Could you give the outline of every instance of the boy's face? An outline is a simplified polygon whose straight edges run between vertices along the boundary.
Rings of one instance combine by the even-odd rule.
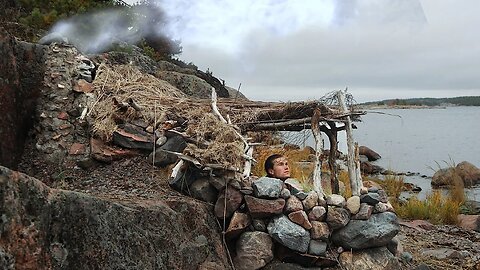
[[[289,168],[288,161],[285,157],[281,157],[279,158],[274,160],[273,163],[274,165],[272,169],[269,169],[269,174],[276,178],[283,180],[290,178],[290,173]]]

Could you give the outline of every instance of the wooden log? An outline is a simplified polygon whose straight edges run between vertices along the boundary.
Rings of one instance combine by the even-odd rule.
[[[314,137],[315,143],[315,159],[313,177],[313,186],[315,191],[320,194],[325,195],[321,183],[321,170],[322,166],[321,157],[323,151],[324,143],[323,139],[320,132],[320,124],[319,120],[320,116],[320,110],[315,110],[313,115],[311,124],[312,128],[312,132]]]
[[[355,160],[355,151],[353,135],[351,119],[350,116],[345,116],[346,121],[345,128],[346,126],[347,143],[347,147],[348,151],[347,156],[347,162],[348,172],[352,193],[352,195],[360,195],[360,186],[358,185],[358,181],[356,173]],[[343,114],[347,113],[348,111],[345,101],[345,91],[338,91],[337,96],[340,107]]]

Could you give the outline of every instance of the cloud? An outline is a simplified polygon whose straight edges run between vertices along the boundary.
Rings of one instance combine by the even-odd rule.
[[[476,72],[480,64],[480,53],[475,28],[480,22],[480,17],[475,14],[480,4],[475,1],[456,2],[444,0],[439,1],[397,0],[386,1],[378,0],[355,0],[333,1],[288,1],[273,2],[263,1],[261,5],[254,1],[231,1],[215,6],[216,1],[197,1],[186,9],[189,19],[178,33],[189,33],[188,37],[181,37],[184,47],[183,60],[191,61],[204,68],[208,68],[234,86],[242,82],[243,92],[248,96],[260,99],[292,99],[292,93],[296,93],[300,99],[347,87],[352,90],[369,89],[374,93],[368,93],[369,98],[389,96],[396,92],[399,96],[403,93],[431,95],[450,93],[475,93],[480,83]],[[366,90],[360,93],[366,97]]]

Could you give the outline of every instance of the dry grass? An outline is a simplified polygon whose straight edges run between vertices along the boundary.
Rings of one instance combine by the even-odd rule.
[[[187,121],[188,125],[186,132],[191,138],[202,143],[197,146],[189,143],[185,152],[197,159],[203,164],[211,163],[241,168],[243,160],[243,143],[236,134],[233,127],[223,123],[215,117],[207,106],[199,106],[193,107],[184,94],[170,84],[151,75],[142,73],[136,67],[127,65],[119,65],[111,67],[100,65],[97,77],[94,83],[94,89],[97,99],[89,105],[91,122],[94,135],[110,142],[113,133],[121,122],[129,122],[135,119],[142,119],[149,125],[155,127],[167,120],[173,120],[181,122]],[[142,111],[137,111],[131,107],[122,113],[114,103],[114,98],[119,102],[127,102],[130,98],[141,107]]]
[[[396,203],[394,206],[398,215],[405,219],[421,219],[428,220],[435,224],[457,224],[457,217],[460,212],[460,206],[462,203],[449,196],[443,196],[440,191],[435,191],[431,194],[423,201],[419,201],[416,197],[412,198],[405,204],[400,204]]]
[[[180,91],[165,81],[158,79],[151,75],[143,73],[134,66],[122,65],[115,66],[111,68],[103,64],[98,67],[97,76],[93,84],[96,99],[89,107],[93,125],[93,131],[95,135],[107,141],[111,139],[112,133],[117,129],[117,122],[122,121],[127,121],[140,118],[153,126],[156,118],[160,120],[165,118],[165,109],[161,105],[157,106],[159,98],[174,97],[181,98],[186,96]],[[125,102],[130,98],[143,108],[142,112],[135,111],[132,107],[125,112],[119,112],[117,107],[113,101],[114,97],[119,102]]]
[[[429,194],[424,201],[420,201],[416,197],[412,198],[403,204],[394,201],[394,206],[399,216],[406,219],[423,219],[428,220],[435,224],[457,224],[457,216],[460,214],[461,208],[465,201],[465,195],[463,182],[461,178],[455,173],[452,180],[452,184],[449,188],[447,195],[443,195],[440,191],[436,190]]]
[[[345,191],[341,195],[346,198],[350,198],[352,196],[352,192],[349,177],[348,173],[349,172],[341,170],[338,177],[339,182],[341,182],[343,183],[345,187]]]

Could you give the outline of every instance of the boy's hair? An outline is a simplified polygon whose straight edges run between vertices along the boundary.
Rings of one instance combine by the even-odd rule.
[[[283,157],[283,155],[279,154],[274,154],[270,156],[265,160],[265,162],[264,167],[267,174],[267,176],[272,176],[269,173],[269,169],[273,169],[274,165],[274,161],[279,158]]]

